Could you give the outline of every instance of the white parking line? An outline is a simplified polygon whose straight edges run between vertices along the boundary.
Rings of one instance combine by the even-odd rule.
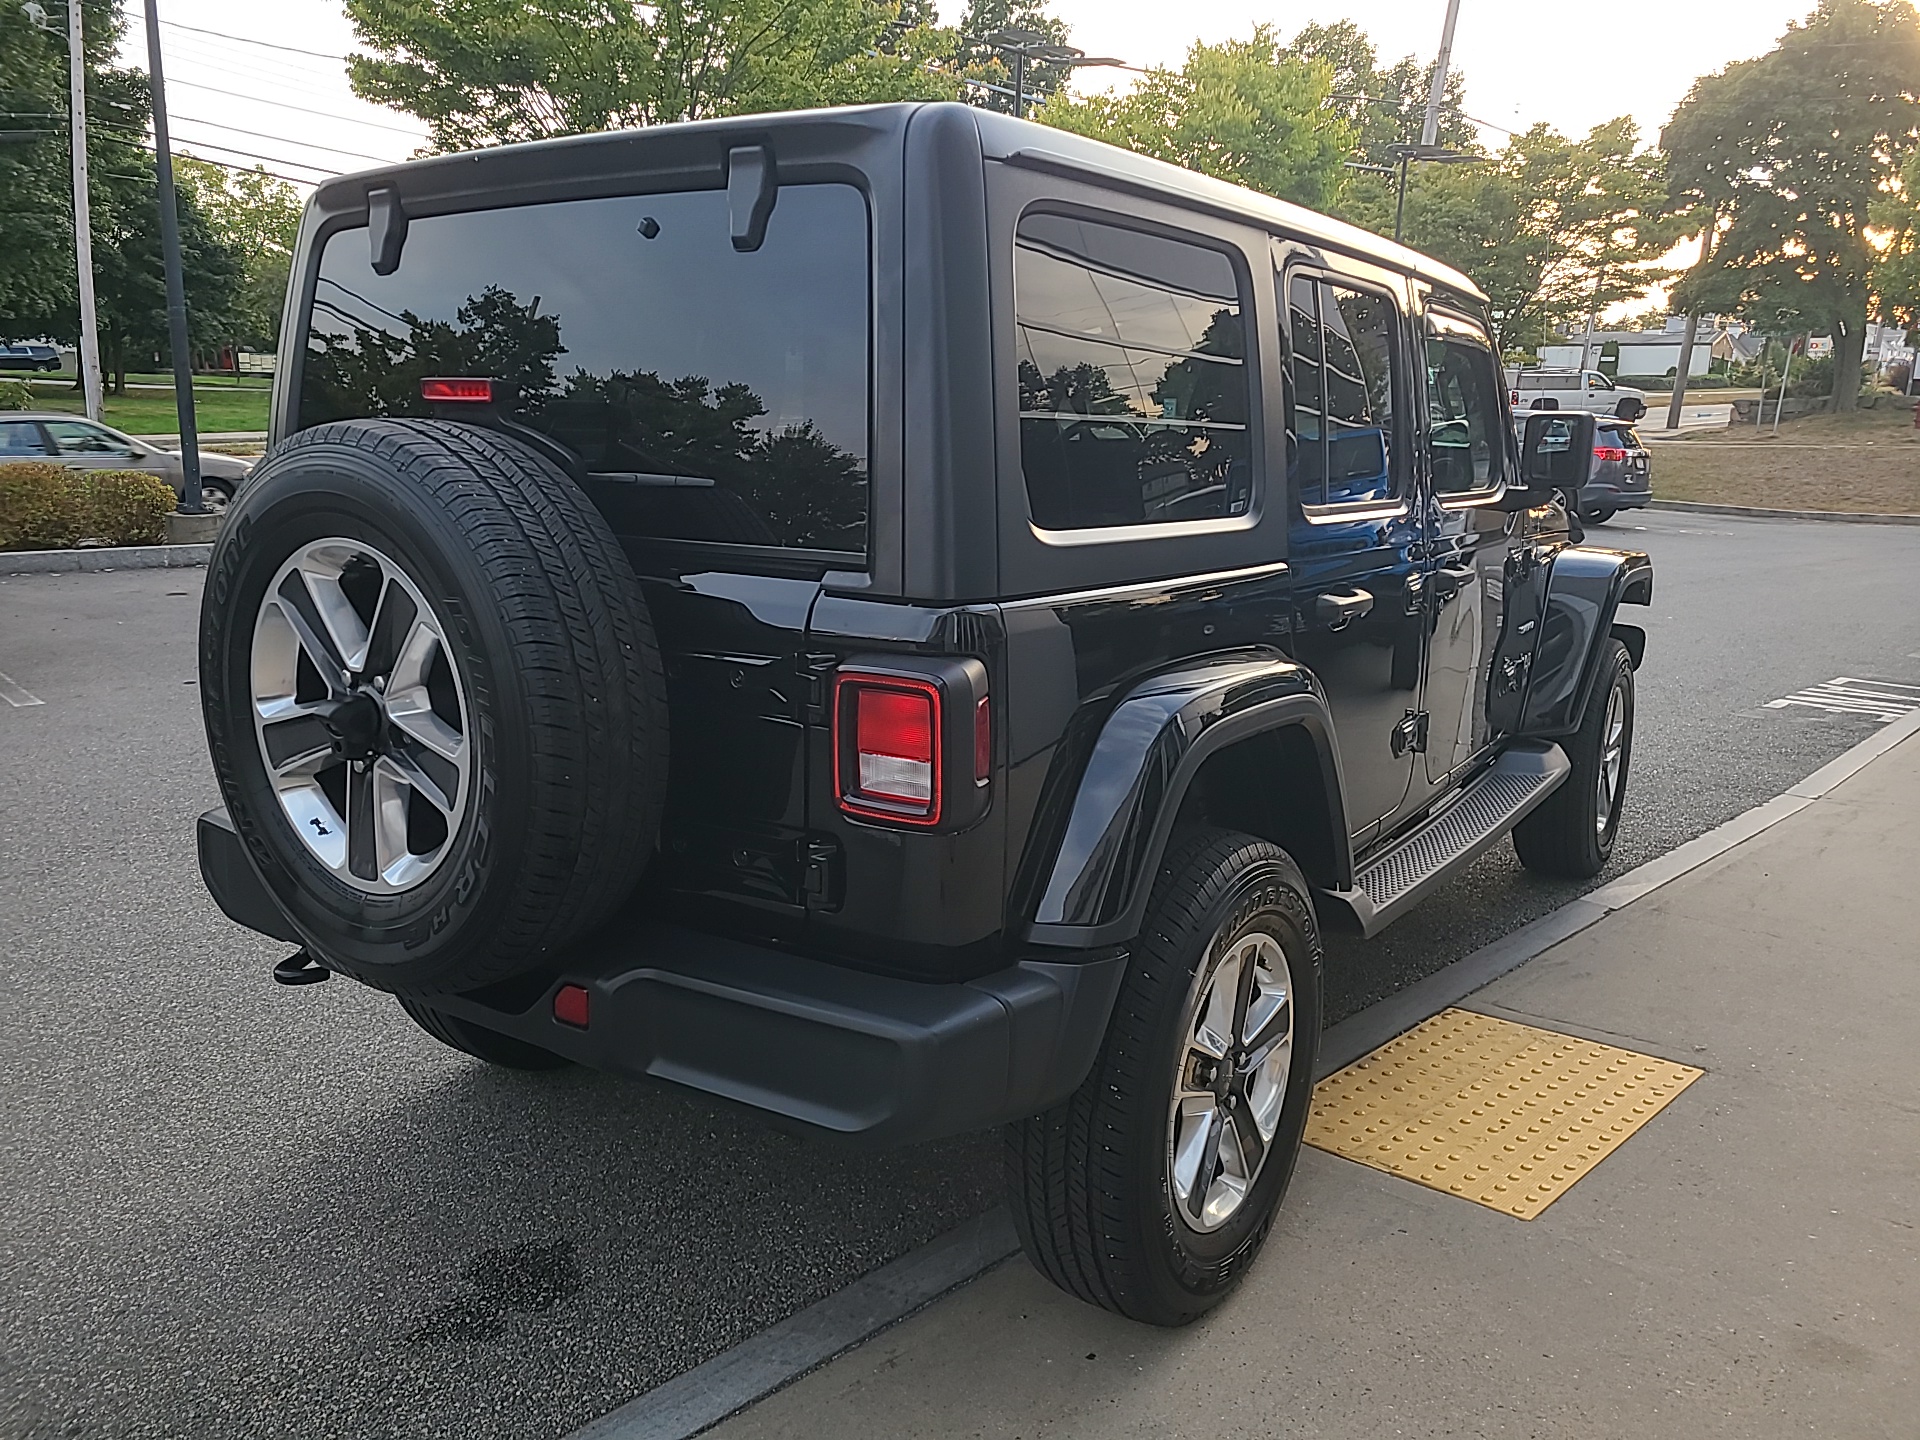
[[[1883,723],[1890,723],[1920,709],[1920,686],[1895,682],[1838,677],[1831,680],[1767,702],[1763,708],[1782,709],[1792,706],[1824,709],[1830,712],[1863,715]]]
[[[3,672],[0,672],[0,699],[4,699],[11,707],[20,708],[43,705],[43,701],[19,685]]]

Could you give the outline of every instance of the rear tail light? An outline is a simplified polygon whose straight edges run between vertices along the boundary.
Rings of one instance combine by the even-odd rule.
[[[1594,452],[1595,459],[1602,462],[1624,462],[1628,457],[1628,452],[1625,448],[1619,447],[1596,446]]]
[[[939,687],[929,681],[844,673],[835,679],[835,782],[841,808],[851,813],[921,824],[937,824],[942,806],[942,699]]]
[[[957,831],[972,825],[990,810],[995,739],[986,665],[975,656],[852,656],[834,675],[830,702],[832,775],[835,803],[842,815],[902,826]]]

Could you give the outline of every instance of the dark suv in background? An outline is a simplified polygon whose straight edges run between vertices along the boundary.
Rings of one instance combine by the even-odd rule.
[[[1321,1015],[1321,925],[1376,932],[1506,834],[1539,872],[1588,877],[1606,862],[1620,818],[1643,633],[1615,616],[1653,591],[1645,555],[1571,545],[1564,499],[1588,480],[1592,416],[1536,416],[1516,444],[1483,297],[1463,275],[1343,223],[1054,130],[956,105],[906,105],[724,120],[437,158],[323,184],[302,223],[268,457],[237,496],[208,569],[201,660],[206,729],[226,804],[200,824],[202,872],[229,916],[303,948],[276,972],[291,983],[340,974],[385,989],[442,1041],[503,1066],[587,1065],[665,1079],[800,1127],[887,1142],[1003,1124],[1010,1203],[1034,1262],[1073,1294],[1156,1324],[1187,1321],[1227,1293],[1267,1236],[1305,1126]]]
[[[1620,510],[1645,507],[1651,499],[1651,454],[1630,421],[1604,416],[1597,418],[1590,479],[1579,489],[1578,517],[1588,524],[1604,524]]]

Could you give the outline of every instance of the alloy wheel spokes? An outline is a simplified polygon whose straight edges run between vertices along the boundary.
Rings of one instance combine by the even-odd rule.
[[[255,726],[265,767],[290,824],[316,859],[351,887],[376,894],[403,891],[425,879],[443,859],[466,806],[469,764],[465,693],[443,629],[416,585],[391,559],[359,541],[335,539],[311,543],[287,561],[269,588],[256,620],[252,658]]]
[[[1189,1224],[1203,1232],[1219,1227],[1237,1211],[1259,1175],[1275,1135],[1291,1069],[1293,1042],[1293,1013],[1290,972],[1278,939],[1262,930],[1236,937],[1208,972],[1196,978],[1197,996],[1189,1001],[1190,1019],[1169,1120],[1169,1178],[1175,1204]]]
[[[1596,778],[1596,831],[1603,835],[1610,824],[1624,766],[1626,721],[1625,714],[1624,692],[1617,684],[1611,691],[1602,736],[1602,750]]]

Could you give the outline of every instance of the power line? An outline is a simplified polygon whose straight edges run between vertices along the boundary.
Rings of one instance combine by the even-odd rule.
[[[348,55],[316,51],[239,36],[230,35],[169,20],[162,20],[161,24],[166,28],[194,33],[230,42],[317,58],[341,61],[349,59]]]
[[[340,122],[358,124],[407,136],[417,141],[425,138],[419,131],[355,118],[334,112],[319,110],[193,82],[169,79],[168,86],[181,86],[306,114]]]
[[[208,127],[253,138],[292,145],[303,148],[318,149],[344,157],[365,160],[382,165],[396,163],[385,157],[368,155],[361,152],[352,152],[290,137],[254,131],[217,122],[211,122],[177,113],[174,117],[179,122]]]

